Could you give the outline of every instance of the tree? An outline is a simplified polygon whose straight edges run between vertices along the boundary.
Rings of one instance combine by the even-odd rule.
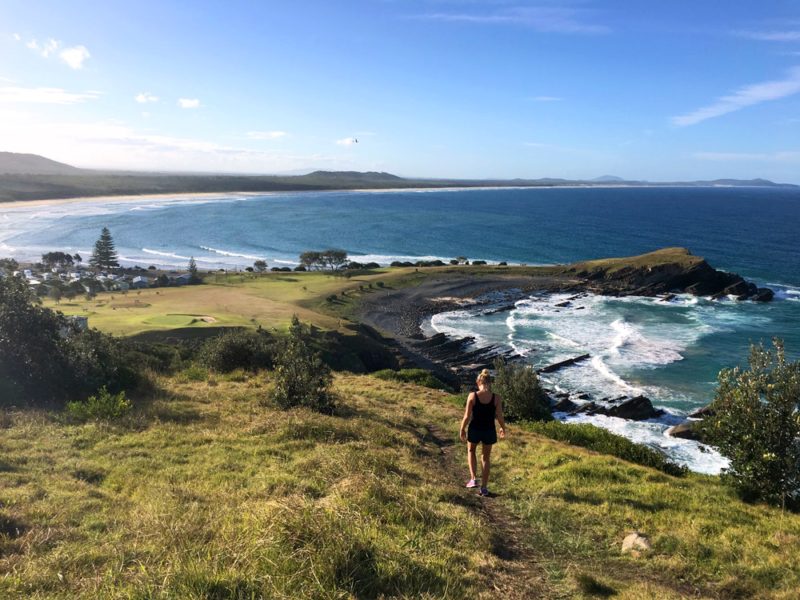
[[[93,267],[100,269],[110,269],[119,267],[118,256],[115,250],[115,245],[111,236],[110,232],[107,227],[104,227],[99,238],[96,243],[90,262]]]
[[[348,263],[348,256],[346,251],[339,249],[327,249],[321,253],[321,258],[328,269],[332,271],[338,270]]]
[[[278,406],[284,409],[295,407],[306,407],[329,415],[334,409],[334,400],[329,389],[332,380],[330,370],[323,362],[319,354],[312,349],[309,341],[310,333],[295,315],[292,319],[288,335],[281,345],[280,350],[276,353],[274,374],[275,388],[273,397]]]
[[[796,507],[800,506],[800,415],[797,410],[800,399],[800,361],[787,362],[783,342],[777,339],[773,341],[774,350],[767,350],[761,345],[751,347],[748,369],[723,369],[718,376],[719,384],[711,407],[714,413],[702,427],[711,442],[717,444],[721,452],[730,459],[730,466],[723,474],[723,478],[733,485],[745,499],[766,501]]]
[[[81,255],[77,253],[73,255],[73,258],[74,262],[79,263],[83,262],[81,261],[83,260]]]
[[[259,259],[259,260],[254,261],[253,266],[256,272],[262,273],[267,270],[268,266],[266,262],[266,261]]]
[[[61,268],[65,268],[73,265],[73,258],[70,254],[58,251],[54,252],[49,252],[42,255],[42,262],[46,267],[51,268],[56,267]]]
[[[188,272],[190,277],[189,282],[191,284],[198,284],[202,282],[202,278],[200,275],[194,258],[190,256],[190,260],[188,264]]]
[[[0,260],[0,271],[11,273],[19,269],[19,264],[15,259],[11,258],[4,258]]]
[[[504,416],[508,421],[527,420],[552,420],[549,401],[546,394],[542,388],[537,374],[531,366],[513,363],[506,363],[501,359],[497,359],[494,364],[495,374],[494,388],[503,400]]]
[[[321,252],[317,251],[307,251],[300,254],[299,258],[300,264],[310,270],[319,269],[322,265],[322,261]]]

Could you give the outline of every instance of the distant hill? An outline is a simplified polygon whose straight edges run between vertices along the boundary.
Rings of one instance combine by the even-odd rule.
[[[68,175],[81,173],[81,169],[34,154],[29,154],[6,152],[0,152],[0,174],[56,175]]]
[[[592,182],[605,183],[620,182],[624,182],[624,179],[617,176],[609,175],[602,175],[604,176],[597,177],[591,180]]]
[[[80,169],[36,155],[0,152],[0,202],[60,198],[160,194],[211,193],[291,191],[353,190],[358,189],[477,187],[548,187],[569,186],[586,187],[610,185],[627,186],[675,187],[680,186],[705,187],[744,186],[797,187],[792,185],[775,183],[762,179],[745,180],[721,179],[710,181],[676,182],[653,182],[624,180],[616,176],[606,175],[593,180],[571,180],[556,178],[524,179],[456,179],[406,178],[385,172],[332,171],[319,170],[303,175],[244,175],[209,173],[183,173],[112,171]]]

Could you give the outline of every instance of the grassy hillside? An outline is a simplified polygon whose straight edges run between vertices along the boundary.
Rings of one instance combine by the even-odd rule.
[[[270,375],[205,378],[194,372],[158,381],[161,390],[142,395],[136,413],[125,423],[72,425],[49,413],[4,413],[0,433],[0,598],[291,598],[464,597],[551,598],[602,597],[613,593],[619,598],[793,598],[800,581],[796,555],[800,532],[800,516],[743,504],[711,477],[692,475],[679,478],[550,440],[515,426],[496,450],[495,498],[481,500],[461,487],[465,473],[461,445],[454,443],[462,399],[437,391],[365,376],[338,375],[335,386],[341,408],[335,417],[302,411],[281,412],[270,406]],[[636,559],[619,553],[623,537],[638,529],[653,541],[653,552]]]

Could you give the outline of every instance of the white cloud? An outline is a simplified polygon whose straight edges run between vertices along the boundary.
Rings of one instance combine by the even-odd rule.
[[[31,49],[45,58],[49,58],[49,56],[59,48],[61,43],[57,40],[51,38],[41,44],[35,39],[31,39],[25,44],[27,48]]]
[[[54,122],[45,120],[33,112],[9,111],[0,106],[0,138],[3,142],[3,150],[37,153],[78,166],[101,168],[173,171],[202,171],[252,173],[289,172],[322,168],[333,170],[372,168],[371,164],[355,164],[346,158],[320,154],[296,155],[274,150],[260,151],[227,146],[201,139],[176,137],[139,131],[125,123],[112,121],[90,122]]]
[[[61,51],[59,55],[62,61],[66,63],[71,68],[76,70],[83,68],[83,63],[92,56],[86,47],[82,45],[66,48]]]
[[[181,98],[178,100],[178,104],[181,108],[188,109],[197,109],[200,105],[200,100],[198,99]]]
[[[11,35],[13,37],[15,41],[19,42],[22,39],[20,35],[21,34],[15,33]]]
[[[780,162],[800,162],[800,151],[779,151],[781,152],[763,153],[748,153],[726,152],[700,152],[693,154],[694,158],[699,160],[718,161],[737,161]]]
[[[783,98],[800,92],[800,67],[795,67],[788,72],[786,79],[764,82],[743,87],[729,95],[719,98],[716,102],[686,114],[673,117],[671,122],[678,126],[687,126],[696,124],[708,119],[717,117],[768,101]]]
[[[151,103],[158,102],[159,98],[156,96],[148,92],[142,92],[135,96],[135,101],[138,103]]]
[[[352,137],[346,137],[348,138],[343,138],[335,141],[336,144],[342,146],[348,146],[353,145],[357,143],[357,139]]]
[[[800,41],[800,30],[773,30],[771,31],[744,31],[734,32],[739,36],[755,40],[764,41],[787,42]]]
[[[551,102],[558,101],[562,100],[562,98],[553,96],[536,96],[529,98],[532,100],[538,102]]]
[[[245,134],[248,138],[256,140],[270,140],[279,139],[284,137],[288,135],[286,131],[250,131]]]
[[[57,104],[64,105],[81,103],[90,100],[97,99],[101,94],[96,91],[89,91],[78,93],[65,91],[64,89],[58,88],[39,87],[35,88],[27,88],[12,86],[0,87],[0,103],[35,104]]]
[[[598,34],[607,33],[611,30],[607,26],[588,22],[589,12],[570,7],[556,6],[536,6],[532,7],[516,6],[517,7],[501,8],[489,12],[477,13],[453,12],[425,14],[417,18],[449,22],[457,22],[477,24],[513,25],[524,26],[540,32],[549,33],[584,34]]]

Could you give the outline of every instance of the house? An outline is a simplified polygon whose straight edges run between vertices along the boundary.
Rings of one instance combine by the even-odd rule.
[[[150,280],[147,278],[141,276],[133,277],[130,287],[133,289],[141,289],[150,287]]]

